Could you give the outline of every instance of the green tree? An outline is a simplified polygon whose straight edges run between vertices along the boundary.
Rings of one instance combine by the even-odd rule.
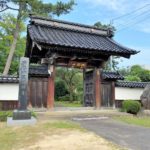
[[[57,80],[55,82],[55,99],[58,100],[58,98],[66,95],[67,94],[68,94],[67,88],[65,82],[62,80],[57,78]]]
[[[132,76],[134,75],[129,75],[125,77],[125,80],[130,81],[135,81],[140,82],[142,80],[136,75]]]
[[[118,56],[110,56],[109,60],[107,61],[104,67],[105,70],[111,70],[109,71],[114,70],[118,70],[119,69],[118,65],[120,60],[120,57]]]
[[[134,76],[138,76],[139,77],[141,81],[146,82],[150,81],[150,71],[143,68],[139,65],[135,65],[131,67],[131,75]]]
[[[0,65],[0,73],[2,73],[4,69],[8,54],[9,54],[9,49],[13,40],[13,32],[15,28],[16,21],[17,21],[14,15],[7,13],[9,14],[3,14],[3,21],[0,22],[0,58],[1,62]],[[25,26],[23,22],[20,22],[20,32],[18,36],[18,40],[16,46],[16,50],[12,59],[11,67],[10,68],[10,74],[16,74],[18,69],[17,70],[19,62],[21,56],[23,56],[25,47],[25,37],[22,37],[21,34],[23,32],[26,30]]]
[[[125,68],[124,66],[123,68],[119,69],[120,74],[124,76],[126,76],[130,74],[130,68],[128,67]]]
[[[83,93],[80,92],[83,92],[83,76],[79,69],[74,69],[70,68],[72,69],[64,68],[57,68],[56,75],[58,81],[58,79],[64,81],[67,88],[68,93],[70,98],[70,102],[74,101],[75,100],[79,100],[78,97],[79,96]]]
[[[147,70],[143,68],[139,65],[134,65],[129,68],[124,69],[126,68],[124,68],[119,71],[122,75],[124,75],[126,80],[129,81],[139,81],[146,82],[150,82],[150,70]]]
[[[48,3],[44,3],[40,0],[0,0],[0,12],[2,12],[9,9],[13,10],[18,12],[16,19],[15,30],[14,28],[13,35],[13,40],[11,44],[9,53],[5,67],[3,73],[3,75],[7,75],[9,71],[10,67],[13,57],[14,53],[16,48],[17,42],[21,28],[21,21],[26,21],[24,20],[28,17],[29,13],[32,13],[37,15],[46,16],[50,16],[52,17],[54,15],[60,16],[61,14],[65,14],[70,12],[72,10],[72,6],[75,4],[74,1],[75,0],[71,0],[67,3],[64,3],[60,1],[59,0],[56,4]],[[11,8],[12,4],[19,8]]]
[[[97,22],[93,25],[98,28],[105,29],[111,29],[112,31],[116,31],[115,27],[109,24],[102,24],[102,23],[98,21],[99,22]]]

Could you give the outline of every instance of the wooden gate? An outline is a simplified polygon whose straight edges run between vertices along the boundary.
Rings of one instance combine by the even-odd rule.
[[[84,75],[84,106],[94,106],[95,102],[94,91],[95,87],[94,89],[94,82],[93,75],[94,77],[93,71],[88,71],[90,72],[85,72]]]
[[[48,88],[48,79],[46,78],[42,78],[32,77],[31,79],[30,77],[29,84],[29,90],[28,94],[29,98],[29,103],[30,103],[32,107],[37,108],[47,107],[47,96],[48,90],[47,92]]]
[[[103,82],[102,85],[101,91],[102,89],[101,93],[102,91],[102,104],[100,104],[104,107],[109,107],[113,106],[112,93],[112,87],[111,82]]]

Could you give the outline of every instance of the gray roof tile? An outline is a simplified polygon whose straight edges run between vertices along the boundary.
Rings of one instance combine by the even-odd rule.
[[[19,78],[15,76],[0,76],[0,83],[19,83]]]
[[[111,39],[108,37],[102,36],[95,34],[89,34],[81,32],[71,31],[72,30],[67,30],[56,28],[45,26],[33,24],[32,25],[28,25],[28,28],[29,34],[32,40],[42,45],[43,44],[59,46],[84,49],[85,51],[88,50],[97,50],[100,52],[113,54],[117,54],[130,56],[132,54],[136,54],[137,52],[137,51],[125,47],[118,44],[112,39]]]
[[[103,70],[102,73],[102,78],[105,80],[124,80],[124,77],[118,72],[113,71],[109,71]]]
[[[150,82],[134,82],[124,81],[120,81],[122,82],[117,82],[114,84],[118,87],[123,87],[136,88],[143,88],[148,84],[150,84]]]

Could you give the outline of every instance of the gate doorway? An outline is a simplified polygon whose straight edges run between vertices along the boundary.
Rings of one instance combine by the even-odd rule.
[[[82,107],[83,105],[83,69],[75,68],[68,67],[70,68],[64,67],[58,67],[56,68],[55,79],[55,97],[54,106],[57,107]]]
[[[102,104],[101,102],[102,107],[112,107],[113,106],[112,93],[112,87],[111,83],[106,82],[101,84],[103,85],[101,86],[102,88],[101,87],[102,97]]]

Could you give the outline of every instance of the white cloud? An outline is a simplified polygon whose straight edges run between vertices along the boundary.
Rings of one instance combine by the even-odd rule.
[[[93,7],[102,6],[103,6],[108,9],[111,10],[118,11],[118,9],[123,8],[122,6],[123,2],[124,4],[126,0],[118,0],[120,1],[116,0],[91,0],[93,1],[89,0],[84,0],[87,2],[91,4],[92,4]]]
[[[99,8],[100,9],[105,9],[106,14],[110,14],[110,17],[112,18],[107,18],[107,20],[109,19],[113,19],[117,17],[131,12],[138,9],[139,9],[139,10],[135,13],[133,13],[125,17],[123,17],[117,20],[114,20],[114,25],[116,26],[117,30],[130,28],[135,30],[140,31],[147,33],[150,33],[150,27],[149,29],[150,23],[150,18],[149,20],[150,14],[149,14],[150,4],[150,0],[141,0],[143,1],[135,0],[98,0],[83,0],[86,2],[91,5],[95,9]],[[142,9],[140,9],[138,8],[142,8],[143,6],[147,6]],[[111,17],[110,11],[113,13]],[[147,5],[148,3],[149,5]]]
[[[150,3],[150,0],[140,0],[142,1],[136,0],[85,0],[83,1],[87,2],[94,7],[103,6],[108,9],[112,11],[114,11],[118,13],[119,14],[126,13],[138,8],[139,8],[149,3]]]

